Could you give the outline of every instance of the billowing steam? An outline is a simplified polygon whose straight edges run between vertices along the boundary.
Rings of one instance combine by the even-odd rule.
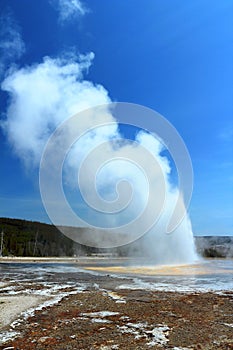
[[[10,101],[7,113],[7,118],[3,126],[14,149],[17,155],[23,160],[26,165],[38,165],[40,160],[43,149],[52,131],[65,119],[82,110],[96,105],[110,102],[107,91],[100,85],[96,85],[83,79],[83,73],[88,70],[94,57],[93,53],[83,56],[79,56],[78,61],[73,61],[73,56],[69,59],[65,59],[61,58],[53,59],[45,57],[42,63],[16,70],[10,73],[2,83],[2,90],[9,93]]]
[[[70,148],[65,158],[63,173],[64,185],[75,210],[75,198],[71,196],[74,190],[79,200],[83,222],[89,221],[92,226],[118,229],[110,234],[116,235],[122,225],[135,218],[146,208],[145,215],[132,226],[133,231],[144,231],[146,223],[150,222],[156,212],[157,222],[148,231],[146,243],[149,253],[156,258],[157,263],[183,263],[192,262],[196,257],[190,220],[187,215],[172,234],[166,234],[167,225],[174,208],[178,195],[178,190],[171,185],[169,181],[170,168],[168,160],[161,153],[163,149],[161,142],[150,134],[140,130],[134,142],[123,140],[117,123],[110,110],[103,107],[100,113],[104,127],[93,128],[97,119],[96,111],[91,109],[79,117],[78,121],[75,125],[75,131],[78,136],[82,135]],[[63,122],[79,112],[97,105],[105,105],[111,102],[109,95],[105,88],[84,79],[84,75],[88,70],[94,57],[93,53],[77,57],[51,59],[50,57],[45,57],[42,63],[19,69],[9,73],[2,84],[2,89],[9,94],[9,103],[3,127],[10,143],[15,152],[27,167],[38,167],[41,159],[43,150],[52,132]],[[62,205],[59,211],[56,206],[57,224],[71,224],[76,224],[69,219]],[[101,216],[97,210],[89,210],[82,198],[86,199],[94,207],[101,208]],[[128,233],[134,239],[134,232],[126,232],[129,225],[121,233]],[[77,191],[78,175],[78,170],[82,170],[79,180],[79,187]],[[95,241],[96,246],[105,246],[103,242]],[[56,172],[56,166],[51,165],[52,170]],[[91,157],[89,162],[85,161],[85,157]],[[57,143],[57,154],[61,151]],[[179,203],[182,211],[184,203]],[[84,130],[89,131],[82,136]],[[161,208],[161,197],[163,201]]]

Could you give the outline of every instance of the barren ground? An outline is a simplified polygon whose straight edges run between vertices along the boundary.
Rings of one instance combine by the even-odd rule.
[[[1,350],[7,348],[24,350],[61,349],[100,349],[104,350],[111,349],[175,349],[233,349],[233,300],[231,295],[218,295],[210,293],[192,294],[186,294],[167,292],[152,292],[141,290],[120,290],[110,293],[91,289],[80,293],[66,297],[55,306],[45,308],[23,322],[16,329],[21,332],[20,337],[1,346]]]

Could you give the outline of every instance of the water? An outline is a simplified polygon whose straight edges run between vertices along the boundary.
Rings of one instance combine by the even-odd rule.
[[[139,262],[131,259],[87,259],[80,259],[78,263],[0,263],[0,284],[0,290],[2,294],[5,291],[12,294],[24,291],[30,291],[30,288],[35,289],[35,285],[39,285],[38,293],[42,293],[43,289],[47,288],[48,293],[53,289],[53,293],[68,287],[72,289],[95,285],[105,289],[107,283],[109,288],[124,289],[122,288],[171,291],[184,292],[202,292],[211,291],[216,292],[233,291],[233,259],[213,259],[203,260],[195,264],[190,265],[172,266],[154,266],[143,261]],[[109,280],[109,275],[115,277]]]

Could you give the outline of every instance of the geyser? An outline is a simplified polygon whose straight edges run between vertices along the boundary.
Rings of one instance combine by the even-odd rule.
[[[55,225],[87,226],[86,237],[82,237],[82,243],[103,247],[122,245],[138,238],[146,233],[144,247],[150,256],[154,256],[156,263],[189,263],[195,260],[196,256],[191,226],[179,188],[174,187],[170,182],[170,167],[168,159],[160,154],[166,145],[156,136],[141,129],[132,141],[122,136],[112,109],[111,101],[106,90],[100,85],[96,85],[83,79],[83,72],[89,68],[94,55],[90,54],[74,60],[74,55],[69,59],[60,58],[54,59],[46,57],[42,63],[10,72],[2,84],[2,89],[9,93],[9,106],[3,127],[14,150],[27,167],[39,167],[41,156],[41,180],[42,197],[50,218]],[[178,223],[169,234],[168,227],[171,217]],[[78,119],[73,119],[70,116],[85,109]],[[80,237],[73,236],[74,240],[80,241]],[[63,181],[61,193],[58,188]],[[42,150],[50,139],[44,152]],[[101,108],[92,108],[102,104]],[[66,123],[71,119],[73,124]],[[69,203],[67,208],[67,198]]]

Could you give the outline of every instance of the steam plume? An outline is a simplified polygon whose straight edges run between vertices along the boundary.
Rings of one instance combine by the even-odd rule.
[[[107,126],[95,129],[84,135],[72,148],[66,160],[65,167],[65,177],[68,187],[72,189],[76,184],[76,172],[86,154],[103,144],[98,157],[92,158],[101,161],[101,157],[111,159],[119,159],[109,163],[99,171],[96,178],[97,190],[108,202],[114,200],[117,196],[115,186],[122,178],[129,182],[133,188],[132,201],[127,207],[126,212],[121,211],[116,214],[102,216],[106,227],[114,227],[121,226],[127,219],[136,216],[145,206],[149,196],[154,199],[141,223],[142,227],[154,214],[155,208],[159,203],[161,178],[165,181],[164,187],[165,195],[164,210],[156,226],[151,228],[148,235],[148,249],[159,263],[183,263],[193,261],[196,257],[193,242],[191,225],[187,216],[171,236],[165,234],[167,222],[172,212],[174,204],[178,195],[178,190],[172,186],[169,181],[170,166],[168,160],[161,156],[162,143],[147,133],[140,131],[136,137],[137,144],[129,142],[119,143],[121,138],[117,122],[107,108],[101,115]],[[38,167],[45,145],[49,137],[59,124],[74,114],[91,107],[112,102],[108,93],[102,85],[97,85],[84,79],[84,75],[88,70],[94,57],[93,53],[82,56],[67,58],[56,58],[44,57],[43,62],[11,72],[2,83],[2,89],[9,94],[9,105],[7,111],[7,117],[3,124],[8,139],[14,150],[27,167],[31,166]],[[91,200],[94,195],[92,171],[94,163],[87,164],[83,193]],[[92,126],[96,115],[87,112],[84,119],[79,119],[79,123],[76,127],[79,132]],[[142,168],[146,168],[151,180],[150,189],[140,170],[131,163],[124,161],[128,159],[137,159]],[[127,196],[129,192],[123,190],[120,204],[127,203]],[[151,161],[151,154],[156,160],[158,167],[156,171]]]

